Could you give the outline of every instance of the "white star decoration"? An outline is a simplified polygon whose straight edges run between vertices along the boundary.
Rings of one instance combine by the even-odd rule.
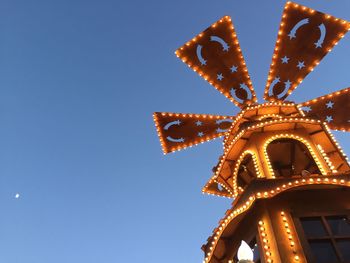
[[[291,85],[291,81],[287,80],[285,83],[284,81],[286,89],[289,89]]]
[[[295,33],[294,33],[291,31],[288,35],[290,39],[296,38]]]
[[[224,77],[223,77],[222,73],[218,74],[217,75],[217,80],[221,81]]]
[[[328,101],[330,102],[326,103],[327,108],[333,108],[334,103],[332,101]]]
[[[326,116],[326,120],[329,124],[332,120],[333,122],[333,117],[329,115],[330,116]]]
[[[305,61],[299,61],[297,66],[299,69],[299,70],[305,67],[304,62]]]
[[[237,67],[233,65],[230,69],[231,71],[231,73],[237,72]]]
[[[198,120],[197,122],[196,120],[196,126],[201,126],[202,124],[202,122]]]
[[[283,56],[285,57],[281,58],[282,62],[282,64],[287,64],[289,59],[287,56]]]
[[[198,132],[198,136],[201,137],[205,134],[202,132]]]

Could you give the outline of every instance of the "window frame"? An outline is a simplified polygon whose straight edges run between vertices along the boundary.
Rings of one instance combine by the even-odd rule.
[[[258,174],[255,168],[255,165],[253,153],[246,153],[238,166],[236,178],[237,189],[239,193],[241,191],[240,189],[244,190],[250,183],[258,177]],[[240,171],[240,170],[242,166],[244,166],[246,167],[242,169],[246,169],[247,174],[249,178],[245,178],[243,177],[241,172]],[[248,165],[252,165],[253,169],[251,170],[249,169]],[[247,160],[245,159],[250,158]],[[243,183],[244,185],[241,184]]]
[[[350,240],[350,235],[338,236],[333,234],[330,226],[326,219],[328,217],[335,216],[339,216],[346,215],[349,221],[350,217],[350,210],[337,210],[333,211],[324,211],[306,212],[292,213],[292,217],[294,224],[296,230],[304,253],[309,263],[317,263],[317,262],[312,252],[309,242],[309,240],[313,241],[318,240],[326,240],[330,241],[333,247],[336,256],[338,261],[333,263],[345,262],[337,244],[337,240]],[[327,236],[307,238],[301,222],[300,218],[306,218],[308,217],[316,217],[320,218],[323,226],[326,232]]]

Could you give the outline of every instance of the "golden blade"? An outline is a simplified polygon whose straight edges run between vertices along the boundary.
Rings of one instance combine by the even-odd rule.
[[[242,55],[238,40],[230,17],[225,16],[181,47],[175,52],[178,57],[212,85],[225,96],[238,106],[243,107],[251,104],[257,101],[256,95],[252,85],[244,59]]]
[[[227,116],[196,114],[173,113],[161,112],[155,112],[153,115],[158,134],[164,154],[175,151],[223,136],[229,129],[233,121],[233,117]]]
[[[322,59],[338,42],[347,32],[350,28],[350,23],[340,19],[291,2],[287,2],[282,18],[274,51],[267,82],[264,93],[264,99],[269,101],[284,100],[303,80],[319,63]]]

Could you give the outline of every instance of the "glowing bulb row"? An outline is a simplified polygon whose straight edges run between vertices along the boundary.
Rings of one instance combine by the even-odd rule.
[[[328,134],[331,139],[331,140],[336,147],[336,148],[341,154],[343,158],[348,164],[350,166],[348,157],[346,155],[341,147],[330,130],[327,124],[327,123],[324,122],[323,124],[326,129],[327,134]]]
[[[223,119],[233,119],[233,117],[231,116],[214,115],[208,114],[202,114],[184,113],[177,113],[165,112],[161,112],[160,114],[165,117],[173,117],[194,118],[203,119],[201,120],[210,119],[218,119],[216,120]]]
[[[294,260],[298,262],[300,258],[297,253],[297,251],[295,247],[296,244],[295,243],[294,238],[292,234],[292,232],[290,228],[290,225],[288,221],[287,216],[283,210],[280,214],[282,219],[283,225],[285,232],[286,235],[289,241],[289,244],[292,250]]]
[[[260,121],[265,119],[268,118],[283,118],[283,116],[278,114],[267,114],[260,116],[256,119]]]
[[[266,232],[266,225],[261,219],[258,223],[258,231],[262,241],[262,244],[264,251],[263,255],[267,263],[271,263],[273,262],[272,257],[270,241],[269,242],[268,236]]]
[[[319,144],[317,144],[317,149],[318,147],[319,151],[323,157],[323,158],[326,162],[328,166],[332,171],[332,173],[336,173],[338,172],[335,168],[333,164],[329,158],[328,156],[323,149],[323,147]]]
[[[299,105],[303,106],[307,106],[311,104],[313,104],[319,101],[331,99],[334,97],[342,95],[344,93],[348,93],[350,90],[350,88],[347,88],[340,90],[320,97],[319,97],[303,103],[299,104]]]

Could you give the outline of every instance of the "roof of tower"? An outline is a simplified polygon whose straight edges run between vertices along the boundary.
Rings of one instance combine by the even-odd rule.
[[[203,188],[202,192],[215,195],[229,197],[235,197],[237,194],[232,179],[237,171],[240,161],[245,155],[247,146],[251,140],[251,136],[259,134],[265,134],[270,133],[269,137],[265,139],[266,142],[262,143],[267,145],[270,141],[281,137],[286,138],[293,138],[307,144],[309,140],[318,142],[323,151],[327,154],[332,153],[334,162],[331,166],[338,167],[342,164],[343,168],[349,167],[347,158],[333,136],[329,131],[327,125],[319,120],[304,117],[301,115],[291,115],[283,117],[279,115],[269,116],[270,118],[253,121],[249,121],[246,126],[244,122],[240,123],[242,127],[237,131],[233,129],[230,134],[231,138],[225,148],[224,153],[220,158],[211,178]],[[226,189],[225,193],[216,191],[210,187],[215,182]],[[294,132],[299,129],[305,131],[309,138],[305,138]],[[257,156],[256,150],[248,150],[255,156]],[[321,169],[322,174],[326,174],[325,170]],[[256,114],[254,117],[261,116],[265,116]],[[338,169],[330,169],[335,172]],[[265,148],[264,144],[260,146]],[[255,141],[256,137],[252,140]],[[259,173],[256,175],[259,177]]]

